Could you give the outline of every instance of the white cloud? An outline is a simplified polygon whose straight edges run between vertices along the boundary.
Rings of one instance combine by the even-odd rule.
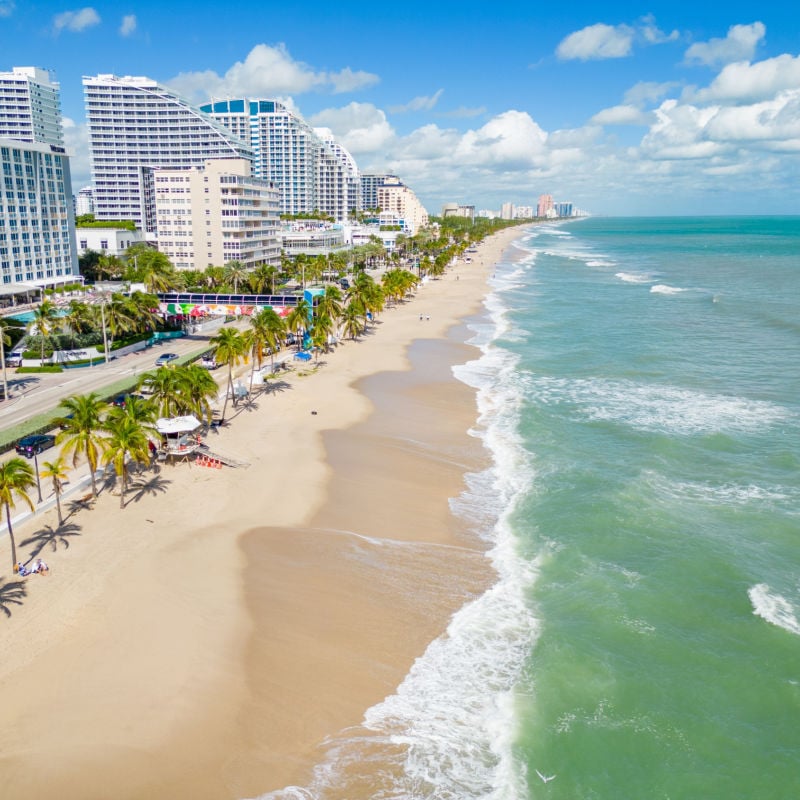
[[[648,46],[677,40],[680,34],[676,29],[667,35],[658,28],[651,14],[639,19],[634,25],[621,24],[614,27],[601,22],[584,28],[569,35],[561,41],[556,50],[557,57],[562,60],[595,60],[626,57],[632,53],[634,43]]]
[[[530,167],[541,163],[546,154],[545,144],[548,136],[527,113],[514,110],[510,110],[496,116],[476,131],[468,131],[462,138],[456,153],[457,157],[470,164],[492,165],[508,169]]]
[[[67,30],[71,32],[81,32],[92,26],[99,24],[101,20],[97,12],[92,7],[86,7],[79,10],[62,12],[56,15],[53,19],[53,28],[56,35],[63,30]]]
[[[600,111],[591,118],[590,122],[600,125],[648,125],[652,123],[654,117],[651,113],[643,111],[638,107],[631,105],[619,105]]]
[[[752,64],[744,62],[727,65],[712,82],[708,88],[703,90],[693,90],[686,93],[687,98],[699,102],[741,102],[768,99],[781,91],[800,88],[800,56],[795,57],[786,54]]]
[[[680,85],[676,82],[665,82],[661,83],[653,82],[639,82],[624,93],[624,102],[639,107],[644,104],[660,101],[665,95]]]
[[[15,9],[15,2],[12,0],[0,0],[0,17],[4,17],[11,16]]]
[[[312,91],[325,91],[335,93],[348,92],[374,85],[379,81],[378,76],[362,71],[353,71],[348,67],[336,72],[317,71],[305,63],[293,59],[284,44],[272,45],[258,44],[250,51],[244,61],[235,62],[222,77],[212,70],[183,73],[168,81],[169,85],[190,99],[200,103],[213,97],[259,96],[272,98],[277,95],[290,94],[299,94]]]
[[[437,105],[438,101],[443,93],[444,89],[439,89],[433,96],[419,96],[414,98],[406,104],[401,105],[389,106],[388,109],[390,113],[404,113],[410,111],[432,110]]]
[[[136,31],[137,25],[137,19],[136,15],[131,14],[123,16],[119,30],[119,34],[124,37],[127,37],[131,35]]]
[[[312,116],[308,121],[315,127],[326,127],[333,131],[335,136],[355,158],[360,154],[373,153],[387,146],[394,139],[395,134],[383,111],[371,104],[366,104],[353,102],[342,108],[324,110]]]
[[[631,54],[634,30],[627,25],[611,26],[602,23],[598,23],[591,26],[586,27],[567,36],[557,47],[556,54],[560,60],[568,60],[577,59],[582,60],[616,58],[624,57]]]
[[[725,38],[713,38],[707,42],[699,42],[690,46],[685,54],[685,62],[690,63],[696,63],[711,66],[726,64],[737,61],[748,61],[752,59],[755,53],[756,47],[764,37],[766,30],[762,22],[756,22],[750,25],[735,25],[730,27]]]

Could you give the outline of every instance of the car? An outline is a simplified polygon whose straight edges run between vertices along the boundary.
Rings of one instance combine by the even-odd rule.
[[[219,365],[215,359],[213,352],[210,352],[203,355],[200,360],[200,366],[206,369],[211,370],[217,369]]]
[[[24,437],[16,442],[15,449],[18,454],[31,458],[35,455],[54,446],[56,437],[50,434],[36,434]]]
[[[10,353],[5,356],[5,362],[6,366],[10,368],[22,366],[22,357],[21,353]]]
[[[346,290],[350,288],[350,284],[348,280],[349,279],[344,278],[340,279],[339,284],[341,288]]]
[[[111,404],[117,407],[121,408],[125,408],[127,402],[131,399],[144,399],[142,395],[133,393],[123,393],[112,397]]]
[[[178,354],[174,353],[163,353],[156,359],[155,364],[157,366],[164,366],[179,358]]]

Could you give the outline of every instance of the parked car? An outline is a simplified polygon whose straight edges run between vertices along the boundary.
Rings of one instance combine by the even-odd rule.
[[[167,365],[173,361],[179,358],[179,355],[175,353],[163,353],[156,359],[155,364],[157,366],[162,366]]]
[[[26,436],[16,442],[15,449],[18,454],[31,458],[35,455],[54,446],[56,436],[48,434],[38,434]]]
[[[124,408],[129,400],[133,398],[138,399],[144,399],[142,395],[133,393],[123,393],[113,397],[111,401],[112,405],[120,408]]]
[[[213,370],[219,367],[219,365],[215,359],[213,353],[205,353],[201,358],[200,362],[200,366],[206,369]]]
[[[350,288],[350,284],[348,280],[349,279],[344,278],[340,279],[339,284],[342,289],[346,290]]]
[[[10,353],[5,355],[5,362],[6,366],[10,368],[22,366],[22,353]]]

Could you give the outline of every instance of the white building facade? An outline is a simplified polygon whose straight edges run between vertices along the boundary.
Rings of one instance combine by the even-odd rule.
[[[60,102],[60,87],[49,71],[35,67],[15,67],[9,72],[0,72],[0,136],[28,142],[39,142],[64,147],[64,141]]]
[[[125,255],[126,250],[133,245],[145,241],[142,232],[137,229],[132,231],[126,228],[120,228],[76,227],[76,234],[78,255],[82,256],[88,250],[121,257]]]
[[[69,160],[61,146],[34,142],[26,142],[0,137],[0,294],[12,293],[16,285],[52,286],[77,280],[79,276],[76,247]]]
[[[274,100],[239,98],[212,102],[201,106],[201,111],[210,115],[238,137],[249,142],[253,150],[255,175],[272,181],[279,189],[281,196],[281,213],[289,215],[310,214],[316,212],[328,214],[338,222],[345,221],[352,210],[360,208],[360,180],[356,162],[346,149],[336,141],[329,130],[314,130],[308,123],[282,103]]]
[[[133,220],[148,239],[157,237],[153,170],[202,167],[208,159],[227,158],[252,160],[252,151],[249,145],[175,93],[149,78],[103,74],[83,79],[91,155],[95,215],[98,220]]]
[[[279,193],[272,183],[253,176],[249,159],[210,159],[203,166],[190,169],[161,169],[153,171],[159,250],[167,255],[177,269],[203,270],[208,266],[223,266],[231,261],[239,261],[248,269],[262,264],[279,265],[281,244],[279,230]]]
[[[48,71],[33,67],[16,67],[10,72],[0,73],[0,294],[9,295],[39,287],[53,286],[79,280],[69,157],[65,149],[61,117],[59,85]]]

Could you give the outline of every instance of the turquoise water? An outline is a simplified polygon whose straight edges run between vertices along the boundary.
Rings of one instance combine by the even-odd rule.
[[[451,504],[486,540],[499,577],[495,586],[455,615],[446,635],[432,644],[394,695],[368,712],[362,730],[331,748],[312,785],[287,789],[273,797],[351,797],[342,766],[357,763],[381,775],[374,798],[634,800],[655,798],[784,800],[800,796],[800,281],[800,218],[665,219],[593,219],[529,227],[497,270],[484,316],[471,326],[483,356],[454,370],[458,378],[477,388],[480,419],[474,431],[493,455],[493,468],[468,477],[469,490]]]
[[[520,442],[536,473],[532,484],[510,517],[522,557],[542,560],[538,576],[525,595],[542,627],[516,690],[514,757],[527,768],[529,797],[541,796],[544,788],[535,771],[558,776],[546,785],[548,798],[786,798],[800,796],[800,473],[800,222],[797,218],[592,220],[532,232],[512,286],[500,291],[511,330],[494,344],[516,358]]]

